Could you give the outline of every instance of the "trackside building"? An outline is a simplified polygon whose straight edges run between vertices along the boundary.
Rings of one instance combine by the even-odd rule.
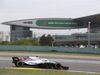
[[[91,33],[96,33],[100,31],[100,14],[95,14],[97,15],[93,15],[79,18],[73,18],[75,19],[69,18],[40,18],[28,19],[18,20],[6,22],[4,22],[1,24],[10,25],[10,33],[11,31],[10,38],[11,38],[10,41],[15,41],[19,39],[19,38],[23,38],[32,37],[32,31],[30,31],[30,28],[45,29],[55,29],[53,30],[58,29],[72,29],[83,28],[87,28],[88,26],[88,22],[91,22]]]

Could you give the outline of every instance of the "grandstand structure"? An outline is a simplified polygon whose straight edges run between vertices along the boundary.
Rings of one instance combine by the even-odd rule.
[[[80,47],[80,45],[83,45],[84,47],[88,47],[88,33],[74,33],[70,35],[54,35],[52,36],[55,41],[55,42],[58,46],[62,46],[75,47]],[[91,47],[95,47],[95,46],[99,47],[100,45],[100,32],[96,33],[90,33],[90,43]]]
[[[90,23],[90,41],[96,43],[98,43],[100,40],[100,14],[94,14],[96,15],[84,16],[86,17],[72,18],[38,18],[28,19],[18,20],[5,22],[1,23],[5,25],[10,25],[10,41],[15,41],[19,39],[19,38],[23,38],[32,37],[32,30],[31,32],[30,28],[45,29],[52,29],[50,30],[54,29],[52,30],[61,29],[75,29],[84,28],[88,28],[88,24]],[[56,43],[60,44],[65,43],[69,43],[69,42],[75,45],[80,42],[85,42],[85,44],[88,40],[88,32],[83,34],[78,33],[70,35],[56,35],[52,37],[54,38]]]

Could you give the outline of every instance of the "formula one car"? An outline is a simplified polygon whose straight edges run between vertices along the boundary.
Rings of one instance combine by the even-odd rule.
[[[62,66],[59,62],[52,61],[45,58],[39,58],[38,56],[34,57],[27,56],[22,58],[16,57],[12,57],[13,61],[11,62],[14,63],[16,67],[22,67],[26,65],[27,65],[35,67],[43,68],[52,69],[59,69],[57,70],[62,69],[67,70],[70,68],[66,66]]]

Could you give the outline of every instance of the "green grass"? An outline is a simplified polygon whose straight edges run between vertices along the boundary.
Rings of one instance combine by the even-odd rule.
[[[0,51],[1,52],[7,52],[12,53],[10,52],[15,53],[24,53],[22,52],[27,53],[35,53],[39,54],[37,53],[45,54],[43,53],[48,54],[56,54],[59,55],[57,54],[68,55],[80,55],[87,56],[85,55],[90,56],[100,56],[99,54],[88,54],[76,53],[69,53],[57,52],[38,52],[26,51]]]
[[[61,71],[53,70],[25,70],[19,69],[21,70],[17,69],[0,69],[0,75],[100,75],[100,74],[94,74],[88,73],[74,72]]]

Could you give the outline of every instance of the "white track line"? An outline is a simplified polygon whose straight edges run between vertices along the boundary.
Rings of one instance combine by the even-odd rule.
[[[80,72],[87,73],[96,74],[100,74],[100,73],[94,72],[83,71],[79,71],[71,70],[67,70],[70,72]]]

